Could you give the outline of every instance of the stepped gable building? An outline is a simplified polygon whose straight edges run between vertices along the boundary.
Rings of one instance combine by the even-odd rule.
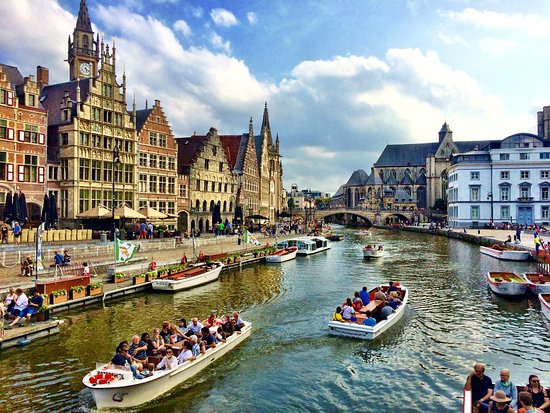
[[[439,133],[439,138],[437,142],[431,143],[387,145],[377,161],[373,165],[370,182],[366,189],[367,198],[377,197],[380,204],[386,208],[396,206],[396,201],[411,208],[422,208],[433,207],[437,199],[446,200],[448,181],[448,171],[452,154],[470,151],[477,147],[484,147],[492,141],[469,141],[455,142],[448,124],[444,123]],[[373,206],[378,202],[372,202]]]
[[[138,144],[135,125],[126,107],[126,74],[121,85],[116,80],[116,46],[109,47],[93,33],[85,0],[81,0],[78,17],[72,38],[69,36],[68,46],[69,82],[43,87],[39,100],[49,113],[48,134],[48,157],[50,162],[59,165],[60,205],[60,220],[66,225],[77,225],[76,218],[82,213],[100,204],[112,209],[114,198],[115,207],[125,203],[132,208],[136,207],[138,189],[136,167]],[[113,179],[115,183],[114,195],[112,191]]]
[[[38,66],[36,81],[32,75],[24,78],[16,67],[0,64],[0,206],[5,203],[6,193],[20,191],[25,194],[27,204],[30,223],[35,225],[40,222],[40,215],[47,184],[46,168],[47,156],[46,138],[48,119],[48,115],[40,103],[39,99],[40,87],[48,82],[48,69]]]
[[[171,217],[166,219],[151,218],[150,221],[154,224],[164,224],[170,229],[174,229],[177,224],[176,216],[178,200],[178,194],[175,189],[178,176],[176,165],[177,157],[177,145],[171,128],[162,108],[159,100],[155,100],[153,107],[149,109],[147,103],[145,109],[135,111],[138,140],[139,165],[138,174],[139,187],[138,198],[138,208],[150,207]]]
[[[230,169],[222,143],[215,128],[211,128],[205,136],[194,136],[176,139],[178,147],[178,174],[187,175],[189,184],[190,219],[189,228],[200,232],[211,231],[215,223],[219,220],[225,223],[232,222],[234,217],[234,209],[236,205],[237,179]],[[219,216],[215,217],[216,207],[219,207]]]

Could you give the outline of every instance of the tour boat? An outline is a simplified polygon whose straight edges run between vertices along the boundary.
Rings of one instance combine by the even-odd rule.
[[[515,273],[509,272],[488,272],[486,276],[487,281],[490,288],[494,293],[507,296],[521,296],[527,293],[530,283]]]
[[[342,234],[333,234],[328,237],[330,241],[342,241],[344,239],[344,235]]]
[[[222,262],[215,262],[210,264],[204,263],[200,263],[192,266],[180,272],[158,279],[154,279],[152,282],[152,286],[153,290],[174,292],[190,288],[208,283],[217,280],[223,267]]]
[[[309,237],[298,238],[296,246],[298,247],[297,255],[310,255],[325,251],[331,248],[329,244],[327,239],[321,236],[311,236]]]
[[[368,237],[372,236],[372,232],[367,230],[360,230],[360,234],[366,236],[370,236]]]
[[[483,254],[488,255],[495,258],[503,260],[518,261],[525,261],[529,260],[530,255],[530,251],[517,250],[512,248],[508,248],[494,243],[491,247],[480,246],[480,252]]]
[[[368,248],[370,247],[366,246],[363,249],[363,258],[369,259],[372,258],[379,258],[384,256],[384,252],[383,247],[380,249],[376,247],[372,248],[374,247]]]
[[[546,275],[538,273],[524,273],[523,277],[526,281],[530,283],[529,286],[530,289],[533,294],[550,294],[550,275]]]
[[[539,294],[539,300],[541,304],[541,310],[543,315],[550,321],[550,294]]]
[[[133,378],[132,372],[124,367],[114,366],[110,363],[96,365],[96,369],[87,374],[82,381],[85,386],[90,389],[96,405],[97,409],[130,408],[144,404],[160,396],[189,379],[234,348],[251,335],[251,323],[246,321],[240,332],[235,332],[227,338],[225,343],[221,342],[214,347],[207,350],[205,354],[201,354],[194,361],[187,361],[172,370],[164,370],[154,371],[152,375],[141,380]]]
[[[298,247],[288,247],[275,252],[275,253],[265,256],[266,262],[273,263],[279,263],[292,260],[296,258]]]
[[[329,334],[333,335],[370,340],[375,339],[395,324],[403,315],[407,306],[408,298],[408,289],[402,286],[398,286],[401,296],[402,302],[393,313],[389,315],[387,320],[382,321],[374,326],[368,326],[361,324],[365,317],[364,313],[368,310],[372,311],[378,306],[383,304],[383,300],[372,300],[368,305],[363,307],[356,315],[359,321],[355,322],[347,321],[343,322],[331,320],[328,324],[329,330]],[[389,285],[382,286],[383,291],[388,291]],[[370,291],[372,297],[376,289]]]

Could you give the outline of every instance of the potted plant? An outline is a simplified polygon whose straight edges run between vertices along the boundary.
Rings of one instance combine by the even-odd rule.
[[[37,313],[36,314],[36,321],[39,322],[44,322],[49,320],[50,312],[49,307],[45,304],[43,304],[39,309]],[[43,298],[45,296],[44,300],[48,299],[47,298],[47,295],[42,294]]]
[[[64,302],[66,302],[68,298],[67,295],[67,291],[64,289],[54,290],[50,295],[51,299],[50,303],[52,304],[56,304]]]
[[[146,281],[150,281],[155,278],[158,278],[158,274],[157,271],[149,271],[145,273],[146,277]]]
[[[146,279],[146,275],[145,273],[141,273],[139,274],[134,274],[132,277],[132,281],[133,285],[144,283]]]
[[[159,236],[159,239],[163,239],[164,237],[164,233],[166,230],[166,226],[162,225],[159,225],[157,228]]]
[[[158,269],[156,272],[157,274],[157,278],[160,277],[164,276],[167,272],[167,269],[163,268],[162,269]]]
[[[79,285],[75,286],[70,287],[70,299],[75,300],[75,299],[84,298],[86,295],[86,289],[84,285]]]
[[[100,282],[93,282],[88,285],[88,287],[89,295],[92,296],[99,295],[103,293],[102,283]]]
[[[116,272],[114,275],[114,282],[116,283],[120,283],[125,281],[125,274],[122,272]]]
[[[234,255],[233,258],[233,262],[236,263],[240,262],[241,257],[239,256],[241,255]]]

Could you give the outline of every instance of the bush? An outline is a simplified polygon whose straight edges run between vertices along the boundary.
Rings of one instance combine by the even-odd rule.
[[[122,279],[125,278],[125,274],[122,272],[117,272],[114,274],[116,278]]]
[[[54,291],[53,290],[52,294],[55,298],[56,297],[67,295],[67,291],[65,289],[62,289]]]
[[[75,292],[79,293],[83,291],[84,289],[85,291],[85,286],[81,285],[76,285],[78,286],[72,286],[70,289]]]
[[[93,290],[100,288],[104,284],[101,282],[93,282],[89,284],[90,289]]]

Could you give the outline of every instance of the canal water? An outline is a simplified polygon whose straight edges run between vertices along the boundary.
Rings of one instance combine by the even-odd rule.
[[[456,412],[461,410],[462,386],[475,360],[487,363],[487,374],[496,380],[500,368],[510,368],[513,382],[524,384],[529,374],[538,373],[544,386],[550,386],[550,328],[544,323],[536,297],[512,302],[496,297],[488,291],[482,275],[488,271],[507,270],[522,272],[534,270],[534,264],[502,262],[480,254],[477,246],[441,237],[395,231],[374,231],[370,238],[356,231],[344,230],[345,240],[333,243],[330,251],[278,265],[261,265],[223,274],[218,282],[174,295],[149,293],[62,315],[67,324],[58,335],[36,341],[25,347],[5,350],[0,354],[0,403],[3,411],[86,412],[95,410],[91,393],[83,388],[81,378],[99,362],[111,359],[117,342],[161,325],[162,321],[197,316],[205,318],[213,308],[221,313],[239,310],[244,319],[254,322],[251,338],[190,381],[158,400],[135,411],[152,412],[316,412],[365,411],[380,412]],[[371,287],[390,280],[399,281],[410,289],[410,305],[401,321],[381,337],[371,342],[328,336],[326,323],[338,304],[365,285]],[[363,261],[361,247],[367,243],[383,244],[387,253],[381,260]]]

